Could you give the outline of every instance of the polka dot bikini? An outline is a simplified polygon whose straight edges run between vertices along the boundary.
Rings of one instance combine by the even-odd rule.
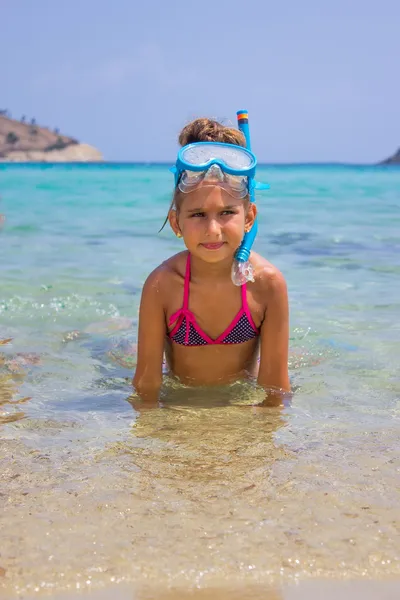
[[[247,302],[246,284],[241,285],[242,306],[238,313],[231,323],[227,328],[219,337],[214,340],[201,330],[197,323],[194,314],[188,309],[189,301],[190,271],[190,253],[187,259],[185,277],[183,306],[171,316],[169,323],[171,327],[175,322],[175,325],[169,334],[169,338],[176,343],[187,346],[193,346],[223,344],[235,344],[242,343],[254,338],[259,335],[259,331],[255,325],[250,313]]]

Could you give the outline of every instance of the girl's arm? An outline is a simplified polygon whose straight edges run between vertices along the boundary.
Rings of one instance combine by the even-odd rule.
[[[261,327],[260,352],[260,363],[257,383],[266,389],[268,394],[264,404],[282,404],[284,394],[281,392],[290,392],[290,384],[288,370],[289,322],[288,294],[285,280],[280,271],[276,271],[268,277],[267,306],[264,320]]]
[[[157,269],[146,280],[142,292],[139,314],[138,349],[137,365],[133,380],[133,386],[142,400],[153,402],[157,400],[162,381],[162,366],[166,329],[164,309],[160,283],[161,272]]]

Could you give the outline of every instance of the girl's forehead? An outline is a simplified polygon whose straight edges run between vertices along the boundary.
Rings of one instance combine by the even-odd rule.
[[[243,199],[234,198],[220,186],[205,186],[186,195],[185,196],[182,207],[183,210],[192,210],[193,208],[212,209],[217,209],[224,208],[228,206],[233,207],[239,207],[243,206]]]

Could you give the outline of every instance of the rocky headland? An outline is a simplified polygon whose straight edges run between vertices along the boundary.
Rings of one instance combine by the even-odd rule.
[[[381,162],[380,164],[383,165],[400,165],[400,147],[395,154]]]
[[[51,129],[37,124],[35,118],[28,121],[23,115],[20,120],[12,119],[8,111],[0,109],[0,162],[98,162],[103,160],[102,154],[95,148],[74,138],[61,134],[57,128]]]

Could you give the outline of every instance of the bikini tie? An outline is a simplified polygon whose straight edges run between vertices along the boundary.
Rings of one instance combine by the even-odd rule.
[[[181,316],[186,319],[185,343],[186,345],[189,341],[190,327],[190,323],[195,324],[196,320],[194,315],[189,309],[185,308],[181,308],[172,315],[171,316],[169,322],[170,326],[179,320]]]

